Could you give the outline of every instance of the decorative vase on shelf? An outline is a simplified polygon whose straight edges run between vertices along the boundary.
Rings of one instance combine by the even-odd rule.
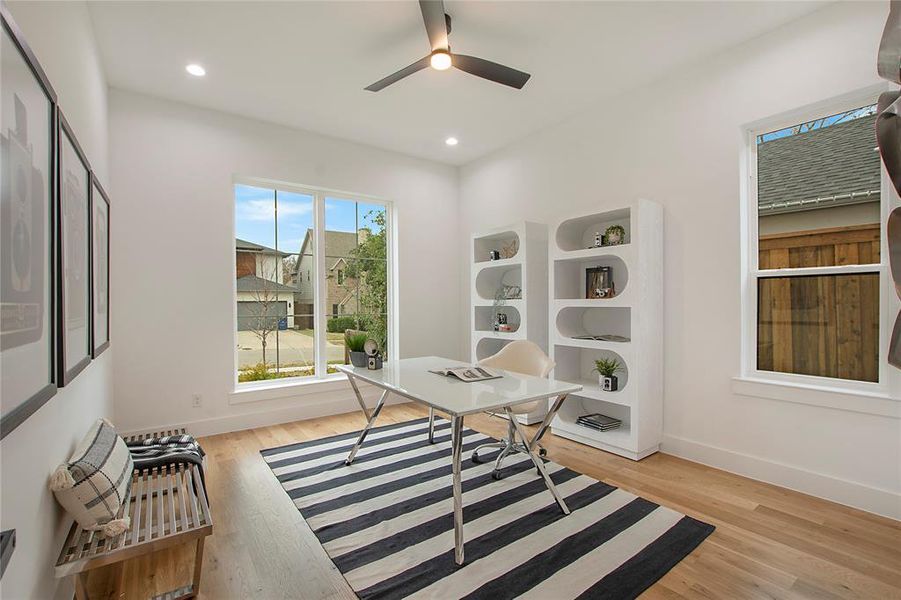
[[[599,382],[600,386],[603,391],[618,391],[618,379],[615,375],[609,376],[599,375]]]
[[[604,237],[607,245],[618,245],[624,243],[625,237],[625,231],[623,227],[619,225],[611,225],[606,229]]]

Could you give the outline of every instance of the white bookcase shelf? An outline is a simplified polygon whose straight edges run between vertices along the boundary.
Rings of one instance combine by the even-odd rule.
[[[548,238],[546,225],[528,222],[521,222],[510,226],[474,234],[471,239],[471,287],[470,316],[472,325],[471,338],[471,360],[475,362],[493,355],[513,340],[526,339],[533,341],[547,352],[548,282],[547,266]],[[533,412],[519,417],[521,423],[529,424],[541,421],[546,413],[546,406],[541,406]],[[509,332],[494,331],[495,316],[499,313],[506,315],[508,323],[515,329]],[[507,286],[520,287],[520,297],[496,301],[497,294]],[[517,250],[511,257],[495,260],[490,260],[491,252],[512,248],[514,244]]]
[[[555,434],[636,460],[658,451],[662,435],[663,357],[662,323],[663,249],[662,208],[655,203],[640,199],[628,205],[611,210],[564,219],[551,228],[549,256],[549,351],[556,364],[554,378],[581,384],[584,391],[569,397],[551,425]],[[586,298],[586,268],[610,266],[616,294],[611,298]],[[595,360],[616,358],[625,368],[618,376],[618,391],[603,391],[593,370]],[[599,413],[622,420],[622,425],[614,430],[602,432],[577,424],[578,416]],[[626,232],[623,244],[593,248],[597,232],[603,234],[610,225],[621,225]],[[593,340],[584,336],[619,335],[629,341]]]

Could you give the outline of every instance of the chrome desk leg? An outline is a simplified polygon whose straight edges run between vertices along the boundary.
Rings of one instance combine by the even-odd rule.
[[[371,418],[369,410],[366,406],[363,399],[358,387],[356,383],[355,376],[351,375],[347,375],[348,379],[357,400],[360,405],[363,412],[367,419]]]
[[[428,435],[428,439],[429,443],[434,443],[434,419],[435,417],[434,412],[434,408],[429,407],[429,420]]]
[[[547,472],[543,461],[534,452],[532,448],[534,441],[526,447],[527,453],[543,478],[547,487],[552,494],[562,511],[566,515],[570,514],[570,511]],[[526,440],[527,438],[522,426],[516,418],[510,407],[505,407],[505,411],[513,424],[521,439]]]
[[[452,453],[453,493],[454,525],[455,549],[455,563],[462,566],[464,559],[463,518],[461,472],[463,430],[463,416],[453,416],[452,421]]]
[[[565,394],[557,397],[538,429],[535,435],[530,442],[528,442],[529,449],[534,452],[535,449],[541,439],[544,435],[555,415],[556,415],[567,396]],[[523,437],[523,441],[525,444],[527,438]]]
[[[362,445],[368,433],[379,414],[383,406],[388,395],[388,390],[384,390],[378,402],[372,412],[364,428],[361,432],[356,442],[352,448],[345,462],[346,465],[350,465],[353,461],[356,454]]]

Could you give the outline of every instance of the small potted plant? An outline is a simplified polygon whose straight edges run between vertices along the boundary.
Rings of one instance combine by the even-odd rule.
[[[610,225],[605,231],[605,238],[607,245],[618,245],[624,243],[625,239],[625,229],[620,225]]]
[[[365,351],[365,345],[369,335],[365,332],[354,332],[348,329],[345,333],[345,338],[346,346],[348,350],[351,363],[356,367],[367,367],[367,355]]]
[[[603,391],[609,391],[613,392],[618,390],[618,379],[615,374],[624,370],[623,365],[614,357],[609,359],[600,359],[595,361],[595,370],[599,375],[599,385]]]

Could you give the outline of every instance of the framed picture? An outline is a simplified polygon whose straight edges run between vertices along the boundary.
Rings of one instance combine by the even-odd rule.
[[[97,358],[109,345],[109,275],[110,203],[109,198],[92,171],[90,200],[91,206],[91,266],[92,314],[92,358]]]
[[[612,274],[612,267],[600,266],[599,267],[589,268],[586,269],[586,284],[585,299],[591,299],[611,298],[615,295],[615,291]]]
[[[0,438],[4,437],[36,411],[56,393],[57,385],[56,365],[54,247],[56,185],[55,178],[57,127],[56,95],[47,78],[4,4],[0,3],[0,62],[0,196],[0,361],[4,370],[0,382]]]
[[[57,296],[59,331],[58,339],[59,355],[59,386],[65,386],[90,363],[92,353],[91,340],[90,245],[90,211],[91,169],[86,158],[62,112],[57,110],[59,125],[58,171],[58,210],[59,216],[58,239],[58,270],[59,292]]]

